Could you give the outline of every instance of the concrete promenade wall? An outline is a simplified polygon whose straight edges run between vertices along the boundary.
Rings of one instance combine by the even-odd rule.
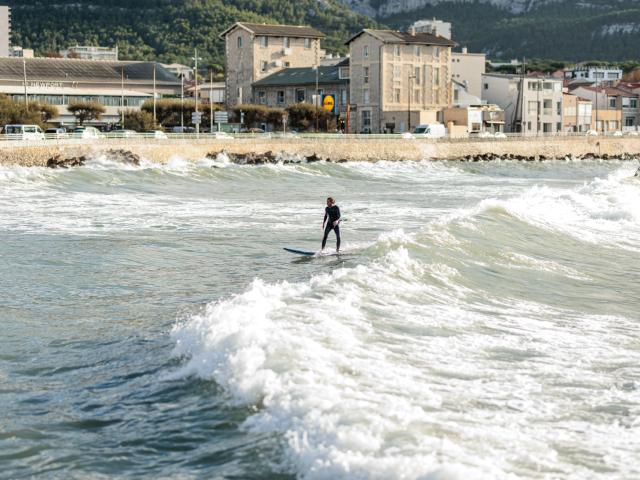
[[[235,154],[279,152],[309,156],[314,154],[333,161],[422,160],[435,160],[458,159],[468,155],[477,156],[485,154],[531,156],[544,156],[548,158],[563,158],[571,155],[577,157],[591,153],[610,156],[631,155],[640,155],[640,137],[567,137],[445,140],[387,138],[260,138],[256,137],[227,140],[201,139],[195,140],[175,139],[161,140],[137,139],[69,140],[38,142],[0,142],[0,165],[44,166],[49,158],[58,155],[67,158],[84,155],[89,156],[99,155],[110,149],[125,149],[151,161],[165,163],[175,157],[193,161],[201,159],[208,153],[224,150]]]

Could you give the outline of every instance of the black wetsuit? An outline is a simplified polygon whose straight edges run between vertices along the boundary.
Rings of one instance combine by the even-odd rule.
[[[339,251],[341,241],[340,236],[339,223],[334,226],[334,222],[340,219],[340,211],[338,206],[334,205],[333,206],[325,208],[325,214],[324,221],[326,224],[323,238],[322,243],[322,249],[324,249],[326,244],[327,238],[331,230],[335,231],[337,241],[337,245],[336,250]]]

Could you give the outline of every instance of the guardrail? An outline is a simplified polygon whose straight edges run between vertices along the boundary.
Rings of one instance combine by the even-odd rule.
[[[124,140],[138,140],[164,142],[172,140],[209,140],[230,141],[235,139],[240,140],[257,140],[280,139],[289,141],[302,140],[332,140],[337,141],[356,140],[360,141],[375,140],[387,140],[391,139],[413,141],[444,142],[490,141],[514,141],[559,138],[633,137],[640,136],[640,132],[633,130],[622,131],[602,134],[567,132],[531,134],[510,133],[493,135],[488,133],[463,136],[433,138],[412,134],[353,134],[331,133],[288,133],[278,132],[256,133],[226,133],[222,132],[206,133],[126,133],[101,133],[97,136],[84,137],[74,133],[28,134],[0,134],[0,142],[8,142],[19,141],[32,143],[49,142],[82,143],[95,141]]]

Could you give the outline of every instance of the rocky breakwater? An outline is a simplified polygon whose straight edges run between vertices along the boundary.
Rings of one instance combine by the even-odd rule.
[[[91,157],[86,155],[82,155],[69,157],[65,157],[60,154],[57,154],[47,160],[46,165],[49,168],[64,168],[84,166]],[[111,161],[131,165],[139,166],[141,160],[140,156],[130,151],[121,149],[112,149],[105,151],[103,155]]]
[[[551,157],[544,155],[531,155],[503,154],[484,153],[476,155],[465,155],[456,159],[457,160],[467,162],[477,162],[488,161],[505,160],[531,162],[553,160],[566,160],[570,161],[577,160],[593,160],[597,159],[606,160],[620,160],[627,161],[640,160],[640,155],[625,153],[618,155],[587,153],[579,155],[567,155],[561,158]]]
[[[285,164],[290,164],[311,163],[321,161],[326,161],[336,163],[343,163],[349,161],[343,158],[339,159],[332,159],[323,157],[316,154],[306,155],[292,154],[283,151],[275,155],[272,151],[261,153],[250,152],[245,154],[239,153],[231,153],[225,150],[210,152],[206,155],[207,159],[218,161],[227,161],[234,164],[243,165]]]

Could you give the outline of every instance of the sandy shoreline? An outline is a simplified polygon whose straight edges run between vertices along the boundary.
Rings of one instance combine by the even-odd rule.
[[[244,138],[229,140],[200,139],[186,140],[107,139],[98,141],[72,140],[37,142],[4,142],[0,144],[0,165],[45,166],[48,159],[56,155],[66,158],[78,156],[96,156],[112,149],[124,149],[154,162],[165,163],[177,157],[190,161],[197,161],[208,154],[225,150],[230,153],[242,155],[249,153],[262,154],[268,152],[307,156],[315,155],[332,161],[425,160],[449,160],[486,155],[556,158],[579,157],[591,154],[610,157],[629,156],[640,156],[640,137],[553,137],[541,138],[441,140],[436,141],[394,138],[385,139],[373,138]]]

